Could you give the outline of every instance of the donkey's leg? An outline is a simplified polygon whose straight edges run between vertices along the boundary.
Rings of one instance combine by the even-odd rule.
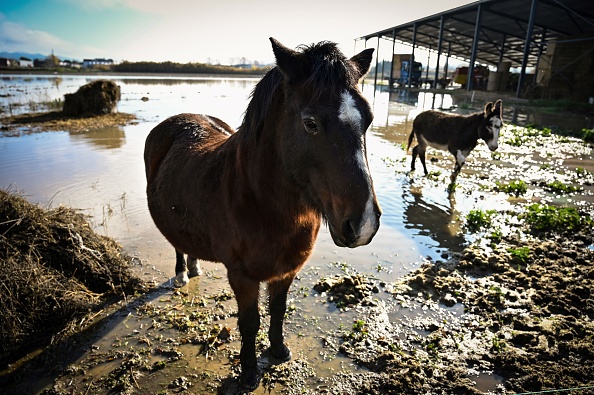
[[[176,276],[173,282],[174,287],[183,287],[189,283],[189,279],[187,269],[186,262],[184,258],[184,254],[180,251],[176,249],[176,266],[175,268]]]
[[[456,161],[455,166],[450,178],[451,182],[450,185],[454,184],[457,177],[460,172],[462,167],[465,163],[466,157],[459,149],[455,154],[455,159]]]
[[[415,163],[418,153],[418,145],[414,147],[412,151],[411,169],[411,172],[415,170]]]
[[[201,269],[199,260],[196,258],[188,255],[187,258],[187,264],[189,272],[189,277],[191,278],[197,276],[202,275],[202,269]]]
[[[257,365],[255,341],[260,325],[260,318],[258,306],[259,282],[250,279],[244,274],[240,272],[229,272],[228,276],[230,284],[235,294],[238,306],[238,324],[241,337],[241,343],[240,360],[242,371],[240,378],[241,384],[247,389],[251,391],[258,387],[260,382],[261,377]]]
[[[283,331],[283,325],[286,308],[287,294],[290,286],[294,279],[294,274],[280,279],[272,280],[268,284],[270,319],[269,338],[271,344],[270,351],[273,356],[283,361],[287,361],[291,359],[291,352],[284,342]]]
[[[426,146],[421,147],[419,144],[416,148],[419,148],[419,152],[418,152],[420,160],[422,164],[425,176],[429,175],[428,174],[428,171],[426,165],[425,159],[426,159],[425,155],[426,151]]]

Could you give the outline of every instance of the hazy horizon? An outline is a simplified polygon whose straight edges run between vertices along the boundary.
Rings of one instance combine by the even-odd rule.
[[[446,2],[434,0],[424,1],[422,8],[395,1],[370,1],[362,8],[359,1],[321,1],[304,0],[298,4],[284,4],[267,0],[244,1],[230,0],[219,2],[199,2],[188,0],[172,0],[168,2],[153,0],[97,0],[90,2],[83,0],[4,0],[0,5],[0,51],[51,54],[81,61],[86,58],[109,58],[115,61],[169,61],[180,63],[189,62],[231,64],[233,60],[244,58],[249,62],[274,63],[274,58],[268,37],[273,37],[290,48],[325,40],[336,42],[347,57],[365,49],[365,42],[359,41],[355,49],[355,38],[454,8],[472,2],[467,0],[454,0]]]

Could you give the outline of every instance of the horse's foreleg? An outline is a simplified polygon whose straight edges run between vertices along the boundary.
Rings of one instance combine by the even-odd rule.
[[[291,352],[284,342],[283,331],[283,325],[286,308],[287,295],[289,288],[293,281],[294,276],[292,275],[278,280],[273,280],[268,283],[269,303],[270,318],[269,339],[271,344],[270,351],[274,357],[284,361],[291,360]]]
[[[259,386],[261,377],[257,365],[255,341],[260,325],[260,317],[258,309],[258,303],[259,283],[248,278],[242,273],[236,273],[230,272],[228,276],[230,284],[235,294],[238,306],[238,323],[242,344],[241,342],[240,360],[242,371],[240,379],[242,385],[251,391]]]
[[[176,266],[175,268],[176,276],[172,284],[176,287],[183,287],[189,283],[189,278],[188,276],[186,262],[184,258],[184,254],[180,251],[176,249]]]

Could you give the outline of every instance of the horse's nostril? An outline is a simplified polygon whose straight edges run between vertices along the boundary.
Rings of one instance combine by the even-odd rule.
[[[354,222],[350,219],[346,220],[343,226],[344,235],[348,238],[354,238],[356,234],[356,227]]]

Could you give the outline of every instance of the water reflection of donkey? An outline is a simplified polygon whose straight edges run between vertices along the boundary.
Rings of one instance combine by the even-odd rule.
[[[485,105],[484,111],[468,115],[449,114],[437,111],[431,110],[420,113],[413,121],[413,129],[409,135],[407,151],[410,147],[415,136],[418,144],[412,150],[411,172],[415,170],[415,161],[418,154],[426,176],[428,173],[425,162],[425,154],[427,146],[450,152],[455,158],[456,163],[451,176],[451,185],[452,187],[467,157],[476,146],[479,138],[484,140],[491,151],[497,150],[500,129],[502,125],[502,100],[497,100],[494,105],[491,101]]]
[[[242,340],[240,355],[242,384],[250,391],[258,386],[261,376],[257,364],[255,339],[260,326],[258,299],[260,281],[268,283],[270,319],[269,335],[271,355],[282,360],[290,360],[291,354],[283,339],[283,326],[288,288],[312,251],[323,217],[337,246],[352,248],[368,244],[378,230],[380,213],[367,161],[365,134],[372,120],[371,108],[358,89],[358,82],[369,70],[373,49],[367,49],[348,60],[333,43],[321,43],[294,51],[271,39],[278,66],[269,71],[255,87],[242,124],[237,132],[219,119],[205,115],[183,114],[171,117],[155,127],[147,138],[145,149],[148,206],[156,225],[176,250],[178,261],[184,254],[209,261],[223,262],[238,305],[238,325]],[[190,258],[191,269],[197,270],[196,261]]]

